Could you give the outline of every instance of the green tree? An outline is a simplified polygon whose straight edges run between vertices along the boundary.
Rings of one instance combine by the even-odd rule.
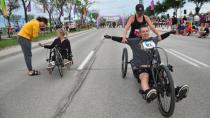
[[[6,5],[8,9],[7,8],[8,14],[9,15],[5,16],[3,15],[6,20],[7,18],[7,24],[8,22],[7,27],[8,25],[7,32],[9,39],[11,37],[11,33],[10,32],[9,27],[11,27],[11,17],[14,11],[20,7],[18,0],[8,0]],[[2,12],[1,13],[2,15]]]
[[[68,14],[68,18],[70,22],[71,19],[71,13],[75,0],[66,0],[65,6],[65,10]]]
[[[21,0],[22,2],[24,12],[25,18],[25,22],[28,22],[28,14],[27,13],[26,2],[30,1],[28,0]]]
[[[210,2],[210,0],[189,0],[189,1],[194,3],[196,6],[196,8],[198,8],[197,14],[198,14],[200,10],[205,3]]]
[[[12,23],[19,21],[21,19],[21,15],[12,14],[11,17],[11,22],[14,22]]]
[[[186,0],[165,0],[163,3],[166,8],[168,9],[172,8],[175,10],[175,14],[177,17],[177,11],[178,9],[183,7],[186,2],[184,1]]]
[[[76,0],[75,5],[76,3],[77,9],[78,11],[81,16],[80,17],[80,23],[83,24],[84,20],[85,20],[83,16],[83,11],[85,7],[87,9],[93,4],[95,3],[93,2],[90,3],[89,0],[84,0],[82,3],[81,0]]]
[[[158,1],[155,6],[155,7],[154,11],[151,11],[151,7],[150,6],[146,8],[145,13],[145,14],[149,16],[157,14],[155,15],[157,15],[161,13],[166,12],[169,8],[170,7],[165,5],[167,4],[163,3],[160,3],[160,1]]]
[[[55,2],[54,6],[56,11],[56,15],[58,15],[58,19],[60,24],[61,22],[61,18],[64,12],[64,6],[67,0],[53,0],[55,1],[54,4]]]
[[[166,5],[163,1],[163,3],[160,3],[159,0],[155,6],[155,13],[158,14],[165,12],[171,7],[167,6]]]
[[[96,20],[99,15],[99,13],[98,12],[94,12],[93,14],[92,12],[92,18]]]
[[[35,18],[35,15],[31,14],[28,14],[28,19],[29,21]]]
[[[55,7],[54,2],[56,1],[52,0],[36,0],[37,5],[41,8],[39,9],[43,9],[43,11],[46,11],[48,15],[49,19],[49,24],[50,32],[52,32],[52,19],[54,18],[52,18],[54,10],[54,5]]]
[[[145,10],[145,14],[148,16],[149,16],[153,15],[151,10],[149,5]]]

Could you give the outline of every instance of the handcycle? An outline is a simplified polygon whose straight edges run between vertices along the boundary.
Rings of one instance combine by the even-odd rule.
[[[176,101],[175,95],[175,91],[173,79],[171,73],[172,71],[173,73],[173,66],[168,63],[168,58],[167,53],[163,48],[159,47],[156,46],[158,45],[149,44],[151,43],[146,40],[142,42],[142,49],[145,50],[150,58],[148,61],[149,61],[150,78],[149,83],[150,87],[155,88],[157,91],[157,96],[159,108],[161,114],[166,117],[170,117],[173,113],[175,108],[175,99]],[[124,78],[126,77],[128,64],[130,64],[134,75],[138,80],[140,82],[138,78],[139,78],[136,72],[139,71],[138,66],[137,68],[134,64],[134,62],[132,58],[129,62],[128,59],[128,52],[127,48],[125,48],[123,49],[122,58],[122,63],[121,68],[122,74],[122,78]],[[160,55],[158,49],[163,50],[164,54],[166,58],[166,64],[161,64],[161,60]],[[148,101],[146,102],[150,102],[152,101]],[[166,101],[169,100],[171,101]]]
[[[49,58],[46,59],[46,61],[52,66],[48,66],[47,68],[50,75],[51,75],[53,71],[57,66],[58,71],[60,76],[63,77],[63,70],[65,66],[68,70],[69,70],[71,66],[73,63],[73,61],[64,61],[64,60],[60,51],[63,50],[57,45],[55,45],[55,47],[51,49],[50,48]],[[73,56],[68,53],[67,54],[67,57],[71,56]]]

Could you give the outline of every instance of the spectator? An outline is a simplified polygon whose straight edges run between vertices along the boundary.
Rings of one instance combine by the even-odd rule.
[[[201,14],[200,17],[200,23],[206,23],[206,16],[203,14]]]
[[[198,28],[197,26],[193,25],[192,28],[192,32],[197,33],[199,29]]]
[[[199,38],[206,38],[209,34],[209,29],[210,31],[209,25],[210,24],[206,23],[204,28],[200,30],[199,35],[200,35]]]
[[[185,15],[182,20],[183,23],[186,23],[187,21],[187,17]]]
[[[178,28],[178,34],[184,35],[185,26],[183,24],[179,24],[177,30]]]
[[[174,16],[173,15],[172,22],[172,30],[176,29],[177,22],[178,22],[176,17]]]
[[[189,36],[191,35],[192,31],[192,27],[190,22],[188,20],[186,23],[186,35]]]
[[[46,18],[42,17],[38,17],[37,19],[34,19],[26,23],[19,32],[17,38],[20,45],[21,46],[25,61],[26,65],[27,65],[28,73],[29,76],[33,76],[40,75],[40,72],[36,70],[35,71],[32,67],[32,54],[31,49],[32,51],[31,43],[32,39],[33,39],[38,36],[39,33],[41,28],[47,25],[48,21]]]
[[[196,14],[194,17],[194,23],[196,27],[197,25],[197,28],[200,24],[200,19],[198,15]]]
[[[207,23],[210,24],[210,10],[207,15]]]

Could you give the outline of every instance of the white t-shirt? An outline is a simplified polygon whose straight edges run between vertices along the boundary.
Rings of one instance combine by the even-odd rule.
[[[194,21],[199,21],[200,19],[198,15],[195,15],[194,17]]]

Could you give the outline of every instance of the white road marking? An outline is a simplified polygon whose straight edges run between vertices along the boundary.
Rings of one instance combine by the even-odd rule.
[[[210,66],[202,62],[188,56],[182,53],[172,49],[168,49],[175,53],[180,55],[192,61],[205,67],[210,67]]]
[[[78,70],[82,70],[84,67],[92,57],[94,55],[95,51],[91,51],[82,63],[78,68]]]
[[[167,52],[171,54],[184,61],[196,67],[200,68],[201,67],[197,64],[191,61],[180,56],[175,53],[170,51],[166,49],[165,49]]]
[[[92,30],[88,30],[83,32],[78,32],[77,34],[68,36],[68,37],[72,38],[76,38],[81,36],[82,35],[89,33],[95,29],[90,29]]]

